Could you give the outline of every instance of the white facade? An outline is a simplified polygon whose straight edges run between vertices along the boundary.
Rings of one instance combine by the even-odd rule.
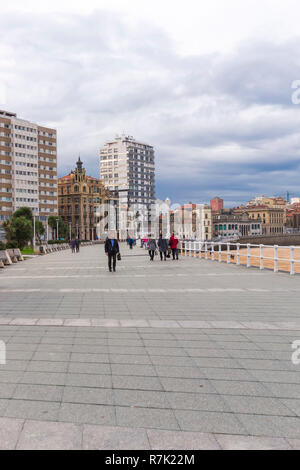
[[[210,207],[204,204],[187,204],[174,211],[174,231],[180,239],[193,239],[203,241],[208,240],[208,241],[212,240],[212,211]]]
[[[106,188],[113,191],[118,191],[120,202],[127,205],[138,204],[149,204],[153,203],[155,198],[154,151],[152,146],[136,141],[133,137],[123,135],[117,137],[112,141],[106,143],[100,152],[100,176]]]
[[[12,156],[12,175],[14,191],[13,194],[13,211],[25,206],[31,208],[34,215],[39,215],[39,185],[38,162],[38,126],[30,122],[13,117],[11,120]]]
[[[153,147],[144,143],[135,140],[132,136],[123,135],[117,137],[113,140],[106,143],[100,150],[100,179],[103,181],[104,187],[118,194],[120,214],[119,227],[123,234],[128,231],[137,229],[138,234],[142,235],[149,232],[147,225],[150,217],[149,212],[155,201],[155,174],[154,151]]]

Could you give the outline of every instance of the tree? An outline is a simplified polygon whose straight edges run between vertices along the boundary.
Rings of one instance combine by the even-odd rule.
[[[36,236],[40,242],[41,240],[41,236],[44,235],[45,231],[45,227],[44,226],[40,220],[35,220],[35,232]]]
[[[24,216],[16,217],[13,216],[9,224],[8,224],[9,235],[7,238],[9,242],[17,241],[19,249],[23,249],[28,242],[32,239],[33,235],[33,223]]]
[[[22,207],[18,209],[13,213],[12,218],[23,217],[31,221],[32,225],[33,225],[33,215],[32,210],[28,207]]]
[[[53,232],[55,229],[56,236],[57,238],[57,218],[58,220],[58,235],[60,238],[64,238],[68,232],[68,228],[61,217],[62,216],[50,216],[48,219],[48,224],[51,228]]]

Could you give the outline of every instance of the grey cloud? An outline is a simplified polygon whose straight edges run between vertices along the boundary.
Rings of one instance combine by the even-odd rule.
[[[299,108],[290,102],[292,80],[299,78],[298,38],[285,43],[253,42],[243,43],[234,53],[226,55],[215,54],[187,57],[178,54],[173,43],[165,33],[151,24],[129,24],[119,15],[99,11],[87,16],[68,15],[2,14],[0,20],[0,41],[7,54],[0,59],[0,79],[8,84],[8,109],[17,112],[19,116],[58,128],[60,174],[71,170],[80,151],[88,170],[98,177],[98,161],[99,147],[116,133],[127,132],[155,146],[157,159],[157,178],[160,197],[166,197],[168,192],[180,195],[181,199],[206,198],[223,192],[230,201],[243,196],[247,199],[254,192],[274,192],[286,185],[296,192],[298,185],[295,174],[300,157],[300,119]],[[296,163],[291,172],[287,162]],[[8,65],[1,68],[1,60]]]

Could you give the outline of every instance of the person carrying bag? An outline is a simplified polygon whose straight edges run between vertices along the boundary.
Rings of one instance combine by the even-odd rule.
[[[120,254],[118,240],[114,238],[114,234],[112,232],[106,240],[105,245],[105,252],[108,257],[108,267],[110,272],[112,272],[112,263],[113,265],[113,270],[115,273],[116,269],[116,261],[118,256],[118,260],[122,259]]]

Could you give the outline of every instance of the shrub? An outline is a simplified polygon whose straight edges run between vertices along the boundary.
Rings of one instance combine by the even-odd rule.
[[[11,240],[7,242],[6,247],[7,249],[18,248],[18,242],[15,240]]]

